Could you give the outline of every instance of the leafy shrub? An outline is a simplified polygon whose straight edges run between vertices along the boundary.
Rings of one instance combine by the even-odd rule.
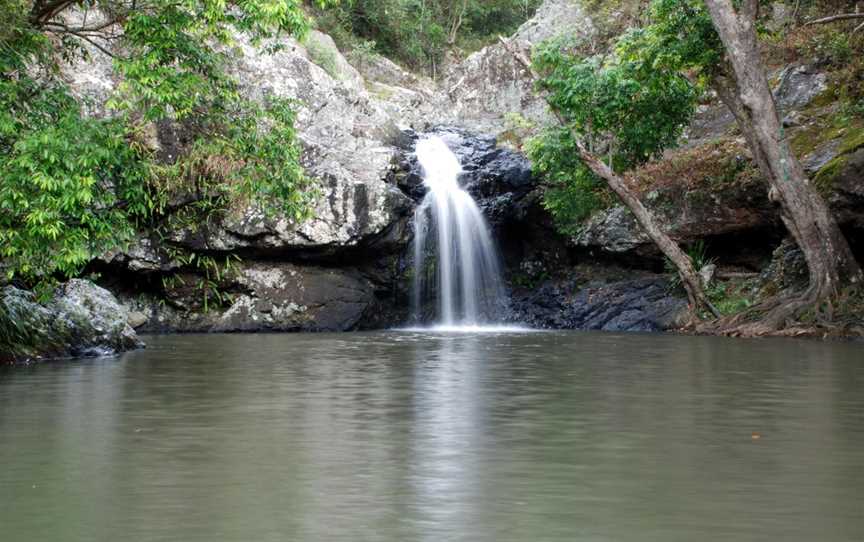
[[[7,280],[17,278],[29,285],[75,275],[95,256],[128,240],[139,226],[163,228],[183,220],[195,225],[201,218],[253,200],[269,211],[302,221],[315,194],[299,166],[299,149],[293,127],[292,103],[276,99],[261,105],[241,98],[237,83],[223,71],[227,54],[215,44],[231,44],[231,28],[249,32],[257,42],[283,31],[302,35],[307,21],[294,0],[256,0],[216,4],[195,0],[179,3],[162,0],[143,0],[135,7],[111,0],[99,4],[103,14],[119,25],[121,42],[113,63],[124,81],[107,105],[117,112],[109,119],[86,117],[58,74],[58,63],[73,58],[88,58],[84,44],[100,47],[92,36],[105,27],[97,22],[87,34],[63,32],[64,25],[52,21],[58,14],[39,15],[40,4],[1,0],[0,19],[14,26],[0,30],[0,253]],[[184,130],[184,141],[180,159],[170,165],[158,161],[140,134],[156,122],[164,122]]]
[[[597,209],[607,206],[612,200],[611,192],[582,162],[573,136],[579,137],[585,146],[604,159],[613,170],[623,173],[659,155],[666,148],[674,144],[693,112],[697,91],[687,79],[677,72],[661,69],[634,57],[625,55],[608,57],[600,56],[582,57],[580,48],[568,41],[555,40],[542,45],[535,51],[533,64],[543,77],[540,85],[548,94],[548,100],[568,124],[566,128],[549,129],[528,143],[527,151],[535,167],[546,177],[548,186],[544,201],[562,232],[572,235],[580,229],[581,223]]]
[[[565,130],[547,130],[542,134],[528,140],[525,148],[535,171],[541,174],[544,180],[543,205],[552,215],[557,229],[566,235],[574,236],[579,233],[585,220],[595,212],[609,206],[614,200],[614,195],[578,158],[572,150],[572,142],[570,134]]]

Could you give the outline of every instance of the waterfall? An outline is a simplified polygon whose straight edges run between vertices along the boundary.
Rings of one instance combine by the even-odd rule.
[[[414,260],[415,264],[413,291],[415,316],[419,321],[425,301],[433,296],[437,296],[437,323],[444,326],[472,326],[496,321],[505,299],[497,251],[482,213],[473,199],[457,182],[462,169],[459,161],[439,136],[427,136],[417,142],[416,156],[423,170],[424,184],[429,190],[415,212]]]

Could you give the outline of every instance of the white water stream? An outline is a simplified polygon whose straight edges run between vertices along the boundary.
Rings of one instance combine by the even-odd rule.
[[[424,173],[424,184],[429,190],[415,212],[414,279],[414,300],[415,314],[419,320],[425,301],[435,297],[437,302],[436,324],[447,327],[477,326],[498,321],[498,311],[504,306],[505,297],[497,251],[482,213],[472,198],[459,184],[458,179],[462,171],[459,161],[439,136],[426,136],[416,144],[416,155]]]

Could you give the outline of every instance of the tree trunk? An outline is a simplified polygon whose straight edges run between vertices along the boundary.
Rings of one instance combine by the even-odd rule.
[[[806,293],[798,299],[782,305],[767,315],[763,323],[767,327],[775,329],[785,325],[787,319],[802,309],[812,307],[838,294],[843,286],[860,282],[861,270],[826,203],[810,183],[784,135],[759,51],[755,28],[758,0],[744,0],[737,13],[729,0],[705,0],[712,20],[725,47],[731,69],[730,79],[715,77],[715,89],[734,115],[758,166],[769,184],[769,198],[780,205],[782,219],[804,254],[809,270],[810,284]]]
[[[705,295],[701,278],[693,266],[691,258],[669,237],[655,218],[645,207],[627,183],[598,157],[585,147],[579,136],[571,130],[572,135],[581,159],[592,172],[605,181],[632,213],[640,226],[660,250],[675,266],[687,294],[691,315],[696,315],[698,310],[704,308],[717,318],[720,314]],[[508,51],[524,66],[533,79],[537,80],[541,78],[532,67],[529,59],[502,37],[500,40]],[[562,126],[569,129],[567,119],[547,100],[551,111]]]

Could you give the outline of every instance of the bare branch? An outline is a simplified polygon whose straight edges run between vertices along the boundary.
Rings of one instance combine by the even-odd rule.
[[[102,45],[95,41],[96,36],[89,35],[85,33],[74,32],[70,31],[56,29],[48,27],[45,30],[56,35],[66,34],[67,35],[71,35],[86,42],[105,54],[113,58],[117,58],[115,54]]]
[[[864,13],[850,13],[846,14],[840,14],[819,19],[808,22],[803,26],[808,26],[812,25],[829,23],[842,20],[857,19],[864,18]]]
[[[98,32],[116,24],[118,22],[114,20],[105,20],[107,21],[90,26],[70,27],[62,23],[54,21],[46,22],[42,25],[46,26],[55,27],[66,32],[75,33],[87,33]]]

